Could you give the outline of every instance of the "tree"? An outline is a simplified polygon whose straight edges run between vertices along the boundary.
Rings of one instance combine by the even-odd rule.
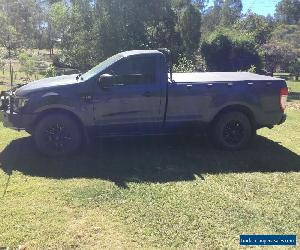
[[[291,73],[295,76],[295,80],[298,81],[300,73],[300,60],[298,59],[297,59],[293,61],[292,62],[290,65],[289,70],[290,68],[290,73]]]
[[[36,70],[36,68],[38,64],[38,58],[34,55],[24,52],[20,54],[18,58],[21,65],[21,70],[24,71],[28,79],[30,75],[32,75]]]
[[[1,69],[4,74],[4,68],[6,64],[5,59],[5,54],[3,50],[1,48],[0,51],[0,71]]]
[[[274,30],[272,34],[272,41],[279,41],[281,42],[290,44],[295,52],[300,56],[300,25],[290,25],[280,24],[282,25],[278,25]]]
[[[219,27],[225,27],[232,26],[235,22],[241,18],[242,14],[243,5],[241,0],[214,0],[214,4],[207,9],[203,14],[203,21],[202,30],[204,34],[210,33]]]
[[[211,34],[201,45],[201,53],[203,56],[210,71],[231,71],[248,70],[253,65],[258,69],[260,69],[260,57],[255,47],[256,47],[255,41],[249,36],[243,34],[238,36],[234,31],[227,29],[220,29]]]
[[[283,70],[286,70],[289,66],[292,61],[296,60],[296,55],[293,51],[292,47],[289,44],[280,42],[273,42],[263,45],[265,63],[266,69],[272,74],[279,68]]]
[[[221,24],[226,27],[227,26],[233,25],[240,17],[241,19],[243,7],[242,2],[241,0],[225,0],[223,6],[221,13]]]
[[[190,5],[184,9],[180,17],[179,26],[184,47],[185,47],[186,54],[188,54],[193,55],[195,51],[199,48],[199,44],[201,35],[201,16],[200,12],[195,6],[191,5]]]
[[[40,28],[43,22],[43,12],[39,1],[29,0],[16,1],[0,0],[0,3],[2,7],[3,12],[7,14],[7,21],[9,25],[15,30],[15,33],[19,35],[18,38],[19,43],[18,46],[25,47],[32,47],[36,46],[36,39],[38,36],[39,31],[40,33]]]
[[[10,23],[7,13],[4,13],[4,12],[0,10],[0,28],[1,26],[0,33],[0,47],[8,47],[8,45],[9,43],[12,48],[18,47],[17,45],[18,41],[20,38],[20,36],[14,28]]]
[[[72,1],[70,6],[67,8],[60,3],[52,5],[50,14],[53,26],[62,31],[55,35],[61,38],[62,57],[68,64],[83,70],[108,57],[121,51],[135,49],[156,49],[162,47],[167,47],[171,49],[175,55],[182,54],[189,57],[199,47],[201,20],[201,15],[199,9],[195,6],[200,6],[202,0],[194,1],[180,1],[180,7],[174,7],[171,0],[129,0],[125,1],[121,0],[97,0],[93,1],[85,0],[83,1]]]
[[[210,0],[171,0],[171,4],[174,9],[176,9],[176,11],[180,11],[190,5],[194,5],[200,12],[203,12],[205,9],[209,1]]]
[[[72,67],[80,69],[85,70],[89,68],[94,65],[97,61],[97,52],[96,43],[99,39],[97,38],[94,29],[95,18],[94,17],[93,7],[89,0],[73,1],[72,5],[66,14],[68,21],[66,21],[66,28],[63,32],[61,39],[60,47],[62,51],[62,59],[64,63]],[[62,18],[63,20],[66,18]]]
[[[143,2],[135,0],[129,0],[125,2],[120,0],[98,0],[96,5],[97,13],[97,23],[96,30],[98,39],[97,46],[101,50],[98,50],[98,58],[105,58],[123,50],[131,49],[135,48],[136,49],[145,47],[147,42],[146,33],[146,27],[144,23],[147,17],[142,6]]]
[[[298,0],[282,0],[277,4],[276,8],[276,12],[275,15],[282,23],[289,24],[296,24],[299,22],[300,18],[300,1]]]
[[[49,11],[48,15],[48,46],[50,49],[50,53],[51,55],[51,50],[53,50],[54,45],[54,41],[60,41],[64,39],[64,36],[67,31],[69,27],[69,22],[70,14],[69,16],[68,6],[63,2],[61,2],[57,1],[52,4]]]
[[[214,5],[209,7],[203,14],[202,23],[202,30],[203,34],[207,34],[213,31],[219,26],[221,25],[222,11],[224,5],[224,1],[222,0],[214,0]]]
[[[249,12],[248,12],[245,17],[244,17],[240,19],[235,23],[234,28],[238,31],[240,31],[248,33],[253,37],[254,37],[255,41],[258,45],[262,45],[266,43],[271,37],[271,34],[273,30],[273,26],[269,23],[266,17]]]

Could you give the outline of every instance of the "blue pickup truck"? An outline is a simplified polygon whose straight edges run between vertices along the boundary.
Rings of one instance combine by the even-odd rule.
[[[68,154],[78,150],[82,144],[92,138],[131,135],[151,135],[184,133],[195,134],[205,131],[219,147],[229,150],[238,150],[246,147],[255,135],[257,129],[282,124],[286,119],[284,111],[288,93],[286,82],[281,79],[244,72],[204,73],[173,73],[169,53],[165,50],[137,50],[120,53],[106,60],[84,74],[54,77],[33,82],[7,92],[3,92],[1,96],[1,106],[4,125],[19,130],[25,130],[33,136],[36,145],[40,152],[53,156]]]

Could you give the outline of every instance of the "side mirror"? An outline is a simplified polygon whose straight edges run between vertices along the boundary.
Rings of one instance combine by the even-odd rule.
[[[109,74],[104,74],[99,77],[98,82],[99,86],[104,89],[109,89],[114,83],[115,77]]]

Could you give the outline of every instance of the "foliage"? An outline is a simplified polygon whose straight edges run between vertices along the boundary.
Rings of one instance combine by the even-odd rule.
[[[15,28],[11,25],[7,14],[0,10],[0,47],[4,47],[8,48],[9,46],[13,49],[14,49],[19,46],[18,45],[20,37]],[[0,3],[1,5],[1,0]]]
[[[198,49],[200,40],[201,32],[200,33],[201,25],[201,15],[199,11],[195,6],[191,5],[189,5],[183,10],[181,15],[180,18],[179,26],[180,28],[181,36],[186,53],[187,54],[193,55],[197,49]]]
[[[282,0],[277,4],[276,9],[276,16],[282,23],[289,24],[297,24],[300,20],[300,1],[298,0]]]
[[[208,71],[208,68],[205,60],[201,54],[200,55],[200,51],[198,51],[195,57],[195,71],[201,72],[205,72]]]
[[[19,2],[4,0],[0,0],[1,9],[0,12],[0,23],[4,21],[4,25],[1,24],[1,30],[4,26],[4,30],[0,31],[4,33],[4,36],[0,35],[0,40],[4,38],[7,43],[7,36],[10,35],[11,39],[15,43],[15,47],[35,47],[40,39],[43,31],[42,24],[43,26],[43,15],[42,6],[39,1],[27,0],[22,0],[19,4]]]
[[[5,60],[5,56],[6,56],[4,51],[0,48],[0,70],[3,70],[6,64]]]
[[[222,7],[221,14],[221,24],[226,27],[227,27],[234,24],[235,22],[241,18],[242,14],[243,5],[241,0],[225,0]]]
[[[93,31],[94,16],[92,12],[92,6],[90,5],[88,0],[83,1],[74,1],[73,7],[68,9],[68,14],[63,11],[61,12],[68,17],[60,17],[61,20],[67,19],[68,20],[66,24],[68,28],[63,34],[60,46],[62,50],[62,56],[64,59],[64,63],[75,68],[87,69],[88,68],[95,64],[95,60],[97,53],[99,50],[96,46],[96,35]],[[58,5],[62,7],[64,5]]]
[[[62,55],[66,63],[74,67],[84,69],[88,68],[108,57],[121,51],[133,49],[147,49],[164,47],[168,47],[176,54],[181,53],[192,54],[199,46],[201,18],[199,11],[190,3],[184,3],[183,8],[173,9],[170,0],[157,1],[153,0],[148,1],[132,0],[125,1],[117,0],[112,1],[108,0],[96,0],[92,6],[88,0],[84,1],[74,1],[71,6],[67,8],[62,4],[57,4],[53,8],[53,13],[59,13],[59,20],[64,20],[66,28],[61,34],[61,43]],[[53,20],[53,23],[57,23],[58,28],[61,22]],[[63,7],[64,11],[56,10]],[[55,19],[57,15],[51,15]]]
[[[298,55],[299,58],[300,56],[300,25],[292,25],[280,24],[282,25],[278,25],[273,31],[271,40],[274,41],[278,41],[286,43],[288,43]]]
[[[259,54],[255,48],[256,46],[255,42],[250,36],[242,35],[237,35],[233,31],[226,29],[220,29],[209,36],[202,44],[201,48],[201,52],[207,64],[209,70],[214,71],[232,71],[245,70],[249,69],[253,65],[259,69],[260,67],[260,58]]]
[[[173,71],[176,72],[180,73],[191,72],[195,71],[196,68],[193,62],[185,57],[180,57],[177,63],[173,65]]]
[[[295,76],[296,80],[298,80],[300,73],[300,59],[295,59],[295,60],[291,62],[289,69],[290,72]]]
[[[54,66],[55,65],[51,65],[47,68],[45,77],[55,77],[57,74],[56,70]]]
[[[202,12],[205,10],[209,2],[209,0],[171,0],[171,4],[176,11],[180,11],[188,6],[188,5],[193,4],[196,8]]]
[[[241,0],[214,0],[213,5],[207,8],[205,12],[203,14],[203,21],[202,30],[204,34],[210,33],[217,29],[221,27],[227,27],[231,26],[242,17],[242,10],[243,6]]]
[[[247,71],[247,72],[252,73],[256,73],[257,71],[256,66],[255,65],[251,65],[251,66]]]
[[[51,25],[51,30],[52,34],[51,35],[56,39],[61,39],[65,36],[64,35],[68,28],[69,18],[70,18],[67,4],[62,1],[58,1],[60,2],[55,2],[50,8],[48,15],[49,21],[49,25]]]
[[[263,47],[264,58],[265,58],[266,69],[273,74],[277,68],[279,68],[283,70],[287,69],[290,63],[296,59],[296,55],[293,51],[292,47],[288,44],[287,43],[275,42],[270,42],[272,43],[265,44]]]
[[[0,46],[8,48],[9,44],[15,55],[18,48],[31,48],[48,49],[53,57],[53,48],[57,46],[59,53],[59,60],[55,59],[58,65],[64,65],[84,71],[110,56],[121,51],[135,49],[147,49],[168,48],[172,51],[175,62],[183,57],[193,62],[198,70],[211,69],[234,70],[245,70],[254,65],[260,69],[257,53],[267,43],[289,43],[300,58],[300,48],[299,1],[293,0],[281,0],[276,7],[276,20],[270,15],[266,17],[249,12],[242,14],[243,7],[242,0],[214,0],[212,6],[208,0],[96,0],[74,0],[70,1],[58,0],[35,1],[31,0],[22,0],[19,4],[5,0],[0,0]],[[225,30],[223,37],[213,46],[217,50],[210,53],[225,55],[223,61],[211,58],[203,49],[207,43],[211,43],[210,38],[221,30]],[[199,57],[206,58],[208,69],[204,64],[196,62]],[[227,61],[229,65],[225,66],[223,62]],[[202,48],[199,53],[200,44]]]
[[[235,23],[234,27],[237,31],[238,32],[247,33],[252,37],[253,37],[255,41],[258,46],[261,45],[265,44],[271,38],[271,34],[273,30],[273,25],[269,23],[266,17],[252,13],[251,12],[246,14],[246,16],[240,19]]]
[[[203,14],[202,23],[202,30],[203,34],[208,34],[216,29],[221,23],[221,19],[222,15],[221,16],[222,7],[223,5],[221,1],[214,1],[214,5],[209,7],[208,8]]]
[[[18,57],[21,66],[21,70],[25,72],[26,76],[28,77],[35,73],[37,69],[36,68],[38,65],[38,57],[32,54],[26,53],[27,52],[22,52]]]

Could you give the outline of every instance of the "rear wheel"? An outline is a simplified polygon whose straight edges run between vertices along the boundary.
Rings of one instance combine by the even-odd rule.
[[[221,115],[217,120],[213,128],[213,135],[214,141],[218,147],[228,150],[239,150],[247,147],[250,143],[256,131],[254,130],[250,120],[246,115],[240,112],[236,111],[230,111],[232,112],[227,112]]]
[[[67,115],[63,114],[49,114],[41,119],[36,126],[33,134],[36,145],[39,151],[44,154],[51,156],[60,156],[70,154],[76,151],[80,146],[82,142],[82,133],[80,128],[77,122],[73,119]]]

